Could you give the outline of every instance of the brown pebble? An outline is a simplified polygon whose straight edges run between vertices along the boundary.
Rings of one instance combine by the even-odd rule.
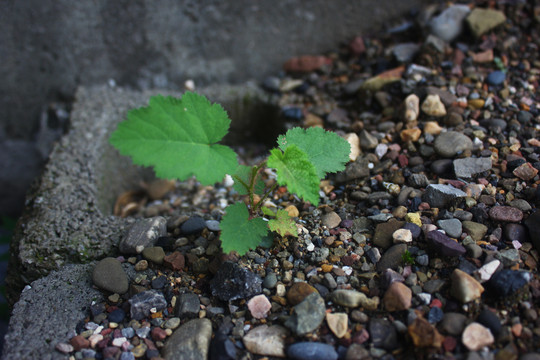
[[[495,206],[490,209],[489,214],[490,218],[495,221],[510,222],[519,222],[523,219],[523,215],[522,211],[516,208],[508,206]]]
[[[444,337],[439,333],[435,327],[422,317],[418,316],[412,323],[408,328],[408,333],[413,341],[414,345],[418,347],[431,347],[440,348],[444,339]]]
[[[293,306],[297,305],[301,302],[310,294],[318,291],[312,286],[304,282],[297,282],[292,285],[287,292],[286,296],[289,304]]]
[[[391,312],[396,311],[400,311],[404,310],[409,309],[411,305],[412,295],[412,291],[407,286],[400,282],[393,282],[387,290],[384,296],[383,301],[386,310]]]
[[[517,167],[513,172],[513,174],[523,180],[528,181],[532,179],[538,174],[538,170],[535,168],[529,163],[525,163]]]
[[[418,128],[414,128],[412,129],[405,129],[400,132],[400,136],[402,140],[402,141],[406,142],[410,141],[414,142],[418,140],[420,138],[422,131]]]
[[[185,265],[185,260],[184,256],[180,252],[176,251],[169,255],[165,256],[163,260],[165,265],[175,271],[179,271],[183,269]]]
[[[86,339],[82,336],[80,335],[78,335],[71,338],[70,343],[76,351],[79,351],[84,348],[89,348],[90,344],[90,341]]]

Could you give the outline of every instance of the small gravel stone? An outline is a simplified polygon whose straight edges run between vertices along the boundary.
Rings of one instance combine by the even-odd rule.
[[[216,220],[207,220],[205,223],[207,228],[211,231],[212,231],[216,232],[221,231],[220,224],[220,222]]]
[[[305,298],[302,302],[294,306],[293,314],[289,317],[285,323],[285,326],[291,330],[296,335],[301,336],[315,330],[320,326],[324,319],[326,314],[326,307],[323,298],[317,293],[312,293]]]
[[[394,244],[401,243],[408,243],[412,242],[413,239],[411,231],[407,229],[401,229],[395,230],[392,236]]]
[[[496,221],[507,222],[520,222],[523,217],[523,212],[516,208],[508,206],[493,206],[489,211],[489,216],[492,220]]]
[[[273,272],[269,272],[265,277],[262,286],[267,289],[272,289],[276,287],[277,283],[277,275]]]
[[[431,207],[444,208],[449,204],[459,199],[467,196],[466,193],[450,185],[438,184],[430,184],[426,189],[426,191],[423,196],[423,200],[431,205]]]
[[[453,161],[454,169],[455,174],[457,178],[470,179],[477,175],[487,171],[492,168],[492,162],[491,158],[482,157],[480,158],[471,158],[457,159]]]
[[[98,262],[93,270],[92,277],[93,283],[99,288],[114,293],[123,294],[127,292],[129,285],[128,279],[126,274],[122,267],[121,263],[115,258],[108,257]]]
[[[441,229],[445,231],[447,235],[454,238],[458,238],[461,236],[462,230],[462,226],[461,222],[457,219],[447,219],[445,220],[439,220],[438,219],[437,224]]]
[[[500,320],[494,312],[487,309],[483,309],[477,317],[476,321],[482,325],[488,328],[495,337],[498,337],[502,327]]]
[[[216,296],[223,301],[227,301],[246,298],[258,294],[262,292],[262,279],[256,274],[229,261],[225,261],[221,266],[214,277],[210,282],[210,286],[213,296]]]
[[[403,262],[402,258],[403,254],[407,251],[407,244],[397,244],[392,246],[387,250],[386,250],[376,266],[378,272],[382,272],[387,269],[392,268],[390,269],[395,269],[399,266],[401,266]]]
[[[252,329],[243,337],[242,341],[247,350],[252,353],[264,356],[285,357],[285,340],[288,332],[287,329],[279,325],[273,325],[269,327],[268,325],[261,325]]]
[[[326,313],[326,321],[329,328],[332,332],[337,338],[342,338],[347,333],[348,327],[348,315],[345,313]]]
[[[481,241],[487,232],[488,230],[487,226],[483,224],[475,222],[469,221],[463,221],[462,224],[463,227],[463,231],[470,235],[473,239],[475,241]]]
[[[262,295],[257,295],[250,299],[247,304],[249,310],[252,316],[257,319],[262,319],[267,317],[272,307],[271,303],[265,295],[261,294]]]
[[[456,336],[462,333],[467,321],[467,316],[463,314],[454,312],[448,312],[444,314],[442,321],[438,325],[441,331],[450,335]]]
[[[168,255],[167,255],[163,258],[163,262],[166,266],[175,271],[179,271],[184,269],[185,263],[185,259],[183,254],[178,251],[175,251]]]
[[[339,289],[332,292],[331,295],[332,301],[339,305],[347,307],[354,308],[361,306],[367,309],[374,309],[378,307],[379,301],[377,297],[370,299],[364,294],[358,291],[354,290],[349,290]]]
[[[290,359],[301,360],[338,360],[338,354],[335,350],[334,347],[328,344],[315,342],[298,342],[288,347],[287,351],[287,355]]]
[[[418,315],[408,327],[408,334],[412,339],[415,346],[424,348],[425,347],[430,347],[437,348],[441,347],[444,337],[440,335],[436,328],[431,324],[427,320]]]
[[[530,272],[505,269],[497,272],[493,275],[488,283],[489,287],[499,296],[507,296],[516,292],[522,288],[526,284],[531,280],[532,276]]]
[[[463,332],[461,339],[463,344],[471,351],[479,351],[484,347],[493,344],[495,340],[490,330],[477,322],[473,322],[466,327]]]
[[[427,115],[437,117],[441,117],[446,115],[446,109],[439,96],[440,95],[432,94],[433,95],[428,95],[424,101],[421,106],[421,110]]]
[[[473,33],[475,37],[479,37],[494,28],[502,24],[506,21],[506,16],[500,11],[492,9],[487,9],[476,7],[471,12],[467,17],[466,21],[469,27]]]
[[[453,131],[449,131],[440,134],[436,139],[434,143],[434,148],[437,153],[442,157],[451,158],[467,150],[473,150],[473,144],[471,139],[465,135],[459,132]]]
[[[193,318],[198,316],[200,310],[200,299],[198,295],[193,293],[184,293],[178,296],[175,308],[175,316],[182,318]]]
[[[466,303],[474,300],[480,298],[484,290],[483,286],[476,280],[471,276],[464,272],[456,268],[451,275],[451,288],[450,293],[453,297],[457,299],[463,303]]]
[[[167,340],[162,350],[162,358],[176,360],[201,359],[207,359],[209,347],[212,335],[212,322],[208,319],[195,319],[189,321],[178,328],[177,328]]]
[[[486,81],[489,85],[498,85],[502,84],[505,80],[506,78],[506,74],[502,71],[497,70],[492,72],[487,76]]]
[[[165,218],[161,217],[155,217],[153,218],[139,220],[132,225],[120,242],[119,247],[120,252],[124,254],[136,254],[141,252],[144,248],[152,246],[157,240],[159,238],[167,235],[167,230],[166,226],[167,222]]]
[[[187,235],[191,235],[200,233],[200,232],[206,228],[206,221],[202,218],[198,216],[193,216],[188,219],[181,225],[180,230],[182,234]]]
[[[383,249],[387,249],[392,246],[393,240],[393,233],[398,229],[402,228],[405,223],[403,221],[399,221],[395,219],[391,219],[386,222],[381,223],[376,226],[374,235],[373,236],[373,244]]]
[[[463,27],[463,23],[470,10],[469,6],[463,5],[451,5],[437,16],[431,19],[429,24],[431,33],[441,39],[449,43],[456,39],[461,34]]]
[[[399,347],[399,344],[396,330],[392,323],[386,319],[372,318],[369,323],[368,330],[372,340],[374,346],[380,348],[391,351]]]
[[[384,306],[386,310],[391,312],[396,311],[400,311],[409,309],[411,307],[412,293],[411,289],[407,287],[407,286],[400,282],[393,282],[387,290],[384,296],[383,301]]]
[[[322,225],[328,227],[326,228],[332,229],[336,227],[340,224],[342,220],[337,213],[332,211],[326,214],[321,217],[321,221]]]
[[[156,264],[163,264],[164,256],[165,258],[165,253],[162,247],[146,247],[142,252],[143,257],[147,260],[152,262]]]
[[[467,252],[463,246],[437,230],[434,231],[430,231],[427,235],[427,239],[434,247],[440,253],[445,256],[462,256]]]
[[[130,311],[131,318],[137,320],[141,320],[147,316],[149,316],[151,312],[151,309],[155,308],[158,311],[162,310],[167,307],[167,302],[163,295],[160,291],[154,290],[147,290],[149,291],[144,291],[133,296],[129,301],[131,306]]]

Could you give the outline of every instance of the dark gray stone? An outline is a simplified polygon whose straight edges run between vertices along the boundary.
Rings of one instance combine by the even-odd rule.
[[[451,158],[464,151],[473,149],[473,144],[471,139],[465,135],[459,132],[453,131],[449,131],[440,134],[436,139],[434,143],[434,148],[437,153],[442,157]]]
[[[490,157],[483,157],[479,158],[469,158],[457,159],[453,161],[454,171],[457,178],[470,179],[479,174],[489,170],[492,168],[492,161]]]
[[[256,274],[229,261],[225,261],[220,267],[210,284],[212,295],[217,297],[223,301],[228,301],[247,298],[262,293],[262,279]]]
[[[448,236],[455,238],[459,238],[462,232],[462,226],[461,222],[457,219],[446,219],[444,220],[439,220],[438,219],[437,224],[441,229],[445,231]]]
[[[155,307],[158,312],[162,310],[167,307],[167,302],[162,292],[155,290],[148,290],[137,294],[132,297],[128,300],[130,304],[130,312],[131,318],[137,320],[141,320],[145,317],[150,315],[150,310]]]
[[[182,319],[186,317],[189,318],[193,318],[197,316],[200,310],[200,300],[198,295],[193,293],[185,293],[178,296],[175,311],[175,315]]]
[[[301,342],[290,345],[287,350],[287,355],[290,359],[301,360],[338,360],[338,354],[334,348],[334,347],[328,344],[315,342]]]
[[[127,231],[125,235],[120,242],[119,249],[122,254],[136,254],[142,252],[143,248],[152,247],[158,238],[167,235],[166,224],[166,219],[162,217],[155,217],[148,219],[141,219],[134,223]]]
[[[198,216],[195,216],[191,217],[182,224],[180,229],[183,235],[191,235],[200,233],[200,232],[206,228],[206,223],[204,219]]]
[[[191,320],[178,328],[173,333],[166,341],[162,351],[162,355],[165,359],[176,360],[207,359],[210,343],[212,336],[212,323],[208,318]]]
[[[445,334],[456,336],[461,334],[464,328],[467,321],[467,316],[463,314],[459,313],[452,312],[448,312],[444,314],[442,321],[438,324],[438,328]]]
[[[450,185],[440,184],[432,184],[427,187],[425,192],[423,195],[423,200],[431,205],[431,207],[443,208],[455,201],[459,200],[458,199],[466,197],[466,193]]]
[[[383,255],[379,261],[376,266],[377,271],[381,272],[389,268],[395,269],[399,266],[403,265],[402,255],[407,251],[407,244],[397,244],[392,246],[383,253]]]
[[[398,348],[399,344],[396,330],[390,321],[384,319],[372,318],[369,324],[368,329],[370,336],[374,346],[380,348],[390,351]]]
[[[528,229],[529,233],[529,237],[531,241],[535,247],[537,251],[540,251],[540,211],[536,211],[536,212],[530,215],[524,222],[525,225]]]
[[[353,180],[367,177],[370,175],[369,164],[369,160],[360,156],[357,160],[346,165],[346,169],[336,175],[336,181],[340,183],[344,183]]]
[[[113,293],[124,294],[128,289],[129,285],[127,276],[122,267],[121,263],[115,258],[108,257],[98,262],[95,267],[92,274],[93,284],[102,289]]]
[[[290,329],[294,333],[299,336],[301,336],[316,330],[321,324],[325,318],[326,312],[326,308],[324,300],[318,293],[311,293],[300,303],[294,306],[293,314],[288,318],[284,325]]]
[[[438,252],[445,256],[461,256],[465,254],[466,250],[463,246],[439,231],[435,230],[429,232],[426,236],[428,240]]]
[[[491,291],[493,291],[497,296],[504,297],[513,294],[519,290],[525,285],[532,279],[532,273],[525,271],[511,270],[507,269],[503,269],[495,273],[487,283]]]
[[[501,322],[500,320],[495,313],[487,309],[485,309],[481,311],[476,320],[479,323],[485,326],[490,329],[490,330],[496,339],[497,338],[500,332],[502,325],[501,327]]]
[[[11,314],[8,334],[5,337],[2,359],[8,360],[31,359],[65,359],[66,356],[56,351],[55,347],[58,342],[68,342],[71,337],[75,335],[75,330],[78,323],[89,315],[89,307],[92,301],[101,302],[105,299],[100,291],[92,287],[91,274],[95,264],[91,263],[84,265],[66,265],[60,270],[51,272],[48,276],[33,282],[21,295],[20,299],[15,305]]]

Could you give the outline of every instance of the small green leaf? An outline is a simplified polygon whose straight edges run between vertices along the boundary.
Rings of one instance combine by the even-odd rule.
[[[243,255],[250,249],[255,249],[261,242],[268,232],[268,227],[266,222],[261,218],[249,219],[249,213],[245,204],[239,201],[238,203],[228,206],[220,224],[221,230],[220,238],[222,243],[222,248],[224,253],[228,253],[235,250],[239,255]]]
[[[344,170],[346,164],[349,160],[350,148],[350,144],[345,140],[335,133],[327,131],[319,127],[312,127],[305,130],[299,127],[295,127],[287,131],[287,134],[278,136],[278,144],[280,149],[284,151],[291,145],[295,145],[304,151],[317,170],[317,174],[321,179],[328,173],[330,173]]]
[[[298,237],[297,228],[295,223],[293,219],[289,215],[287,211],[282,209],[279,209],[276,214],[276,219],[273,219],[268,222],[268,226],[270,230],[276,232],[283,237],[288,235],[291,236]]]
[[[133,110],[128,113],[128,119],[120,123],[117,129],[110,137],[110,143],[118,149],[121,154],[130,156],[135,164],[146,166],[153,166],[158,177],[164,178],[184,180],[193,175],[204,185],[211,185],[222,180],[227,173],[232,174],[238,166],[237,157],[234,151],[226,146],[217,144],[228,131],[230,120],[222,107],[217,104],[212,104],[203,96],[187,91],[180,99],[158,95],[151,98],[148,106]]]
[[[276,213],[272,210],[269,208],[265,206],[264,205],[261,209],[264,215],[269,216],[275,217],[276,215]]]
[[[251,176],[253,168],[248,166],[243,165],[239,165],[234,175],[239,177],[243,182],[249,186],[251,180]],[[234,178],[235,182],[232,187],[237,191],[239,195],[247,195],[249,189],[244,186],[239,180]],[[265,185],[263,181],[262,181],[257,177],[254,188],[254,193],[258,194],[262,194],[264,190]]]
[[[267,161],[267,166],[276,169],[278,183],[286,186],[291,193],[294,193],[315,205],[319,203],[319,178],[317,175],[316,169],[309,159],[306,153],[297,146],[293,144],[288,146],[284,152],[277,148],[271,149],[271,154]]]

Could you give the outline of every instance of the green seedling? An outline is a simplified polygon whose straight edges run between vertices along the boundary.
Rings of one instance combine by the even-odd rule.
[[[410,250],[406,250],[402,255],[402,258],[403,264],[408,265],[414,265],[415,261],[413,255],[408,251]]]
[[[286,186],[288,191],[315,205],[319,203],[319,183],[326,174],[343,170],[349,159],[350,148],[349,143],[336,134],[320,128],[293,128],[277,138],[278,146],[271,150],[268,159],[252,167],[239,165],[237,154],[229,147],[218,143],[228,132],[231,121],[223,108],[218,104],[212,104],[204,96],[187,91],[180,99],[158,95],[150,98],[148,106],[129,111],[126,120],[120,123],[110,138],[110,143],[124,155],[130,156],[135,164],[153,167],[157,177],[183,181],[194,175],[202,185],[211,185],[223,180],[227,173],[235,179],[234,187],[238,193],[247,197],[246,203],[240,202],[227,207],[221,223],[221,236],[222,248],[225,253],[235,251],[241,255],[261,244],[271,230],[282,236],[298,236],[295,223],[285,210],[279,209],[275,212],[262,205],[278,186]],[[259,176],[265,168],[273,168],[276,174],[276,182],[268,188]],[[262,219],[263,214],[268,220]]]

